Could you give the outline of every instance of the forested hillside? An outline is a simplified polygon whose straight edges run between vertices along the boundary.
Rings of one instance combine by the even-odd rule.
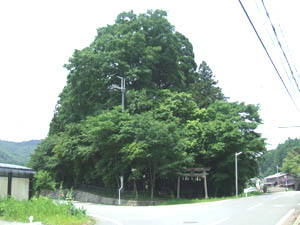
[[[62,181],[66,184],[73,185],[80,183],[101,185],[110,188],[119,187],[119,177],[124,176],[125,188],[149,191],[152,197],[160,191],[176,192],[177,174],[185,168],[204,167],[212,167],[208,177],[209,195],[229,195],[234,193],[234,158],[235,152],[243,152],[239,157],[239,183],[243,185],[247,179],[258,175],[257,154],[265,151],[265,141],[255,130],[262,122],[258,113],[259,106],[235,102],[228,102],[218,84],[212,71],[206,62],[202,62],[198,67],[194,59],[193,47],[186,36],[176,31],[174,26],[169,23],[166,11],[158,10],[137,15],[132,12],[120,14],[113,25],[108,25],[97,30],[97,36],[89,46],[81,50],[76,50],[65,66],[69,71],[66,85],[62,91],[51,123],[48,137],[39,145],[29,164],[35,169],[49,171],[58,182]],[[126,81],[125,111],[122,113],[120,87],[116,89],[121,77]]]
[[[12,164],[21,165],[25,166],[28,162],[30,158],[30,155],[33,153],[37,146],[41,141],[39,140],[34,140],[22,142],[16,142],[4,141],[0,140],[0,163],[7,163]]]
[[[282,171],[284,159],[288,156],[288,153],[295,149],[295,148],[300,147],[300,139],[287,139],[283,144],[279,144],[275,150],[268,151],[261,159],[259,164],[260,164],[262,176],[266,176],[274,174],[277,172],[277,166],[279,172],[284,172],[288,169],[286,168]],[[287,161],[285,168],[289,164]],[[293,154],[293,158],[297,157]]]

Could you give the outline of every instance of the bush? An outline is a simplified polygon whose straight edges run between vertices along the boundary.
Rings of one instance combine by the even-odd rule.
[[[1,202],[0,203],[0,217],[4,215],[5,204]]]
[[[34,176],[35,179],[34,184],[34,190],[37,195],[38,196],[39,196],[42,189],[51,190],[55,191],[56,184],[52,177],[51,176],[49,172],[40,170]]]

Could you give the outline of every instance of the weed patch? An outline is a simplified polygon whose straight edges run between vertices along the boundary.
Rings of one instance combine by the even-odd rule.
[[[200,203],[209,202],[225,200],[237,199],[238,198],[246,197],[245,193],[242,193],[244,194],[240,194],[237,198],[236,196],[222,197],[211,198],[203,199],[171,199],[155,204],[158,205],[168,205],[185,204]],[[257,192],[250,192],[252,193],[248,193],[248,197],[250,196],[261,195],[265,193]]]
[[[28,218],[33,215],[34,221],[40,221],[44,224],[51,225],[81,225],[86,224],[90,220],[83,209],[76,209],[71,202],[63,203],[54,202],[50,199],[45,197],[40,197],[38,198],[33,198],[29,200],[18,201],[11,198],[1,199],[0,202],[0,217],[6,220],[13,221],[25,222],[29,222]]]

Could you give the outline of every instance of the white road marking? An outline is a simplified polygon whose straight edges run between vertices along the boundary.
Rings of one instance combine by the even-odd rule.
[[[281,204],[276,204],[275,207],[282,208],[285,206]]]
[[[281,218],[282,219],[275,224],[277,225],[282,225],[288,218],[295,210],[296,209],[292,209],[286,214],[285,215],[285,216]]]
[[[262,203],[259,203],[255,205],[246,209],[248,211],[249,211],[262,205]]]
[[[222,223],[230,219],[230,217],[225,217],[227,218],[223,218],[208,225],[217,225]]]
[[[300,203],[299,203],[296,205],[300,206]]]

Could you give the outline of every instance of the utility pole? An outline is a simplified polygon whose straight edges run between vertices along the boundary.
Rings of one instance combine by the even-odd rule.
[[[121,85],[120,89],[122,94],[122,112],[124,112],[125,106],[125,90],[126,92],[125,83],[125,78],[119,76],[117,77],[121,79]]]
[[[119,86],[115,84],[113,84],[108,88],[113,89],[117,89],[121,90],[122,96],[122,112],[124,112],[125,108],[125,93],[126,89],[125,86],[125,82],[126,78],[118,76],[117,76],[120,80],[121,78],[121,85]]]
[[[235,153],[235,182],[236,194],[236,198],[238,195],[238,169],[237,156],[241,154],[243,152],[238,152],[240,153]]]

